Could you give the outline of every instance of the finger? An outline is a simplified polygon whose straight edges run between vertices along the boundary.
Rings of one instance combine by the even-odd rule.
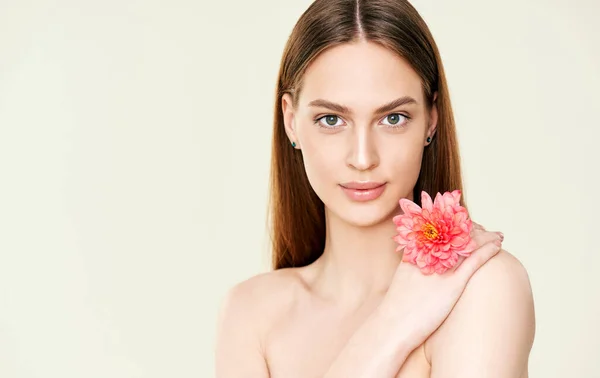
[[[502,241],[502,239],[498,233],[496,232],[487,231],[483,232],[480,232],[473,235],[472,238],[475,242],[477,246],[477,247],[481,247],[483,245],[487,243],[495,240],[499,240]]]
[[[473,228],[477,230],[486,231],[484,227],[481,225],[473,221],[472,222]]]
[[[458,268],[462,263],[466,257],[459,254],[457,262],[454,266],[447,270],[450,272],[453,272],[458,269]]]
[[[473,274],[485,263],[499,252],[501,248],[501,243],[497,238],[496,240],[487,242],[479,248],[477,249],[456,268],[455,273],[461,277],[467,282]]]
[[[470,235],[472,238],[477,235],[486,232],[486,230],[480,225],[473,223],[473,225],[471,229]]]
[[[472,226],[471,231],[471,236],[483,232],[489,232],[483,226],[478,223],[477,223],[472,220],[471,221]],[[500,232],[496,231],[495,231],[496,232],[503,237],[505,236]]]
[[[472,238],[476,245],[476,249],[479,248],[487,243],[492,242],[498,240],[502,243],[502,239],[497,232],[485,231],[481,231],[476,234],[472,236]],[[457,263],[453,267],[448,270],[450,271],[455,271],[461,264],[465,257],[461,255],[459,255]]]

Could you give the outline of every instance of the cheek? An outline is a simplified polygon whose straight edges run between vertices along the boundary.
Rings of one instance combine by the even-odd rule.
[[[321,148],[323,147],[309,142],[307,143],[303,143],[302,151],[305,170],[310,183],[316,192],[319,192],[319,188],[323,187],[328,183],[337,179],[336,174],[340,172],[339,165],[339,154],[333,148]]]
[[[381,160],[386,162],[386,169],[392,178],[399,179],[403,181],[416,181],[420,172],[423,153],[423,148],[417,143],[410,144],[406,144],[404,148],[389,149],[390,152]]]
[[[328,182],[336,179],[336,173],[339,174],[340,156],[344,156],[335,143],[332,144],[331,135],[319,134],[318,130],[315,130],[316,126],[306,123],[302,123],[298,129],[298,136],[301,143],[301,151],[303,158],[305,170],[311,185],[318,193],[318,188]]]

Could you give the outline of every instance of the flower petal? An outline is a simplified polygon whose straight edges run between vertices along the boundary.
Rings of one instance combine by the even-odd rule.
[[[471,240],[467,245],[462,248],[458,249],[455,250],[455,253],[462,256],[470,256],[470,255],[477,247],[477,245],[475,241],[473,240]]]
[[[408,262],[414,264],[416,263],[415,258],[417,256],[409,254],[408,254],[405,252],[402,258],[403,263],[404,262]]]
[[[415,239],[416,239],[418,234],[410,229],[402,229],[400,230],[399,231],[399,235],[404,239],[408,241]]]
[[[457,248],[461,248],[465,246],[469,241],[470,240],[466,237],[462,236],[454,236],[451,241],[450,243],[453,247]]]
[[[459,224],[465,222],[468,216],[469,215],[465,212],[463,212],[461,211],[454,214],[452,221],[454,225]]]
[[[451,267],[455,266],[458,261],[458,255],[456,254],[451,254],[445,259],[441,259],[440,261],[444,266],[448,268],[453,268]]]
[[[393,237],[393,240],[401,246],[405,246],[408,244],[408,240],[401,235],[399,234]]]
[[[421,206],[423,209],[427,209],[430,212],[434,211],[433,210],[433,202],[430,196],[426,191],[422,191],[421,196]]]
[[[406,228],[413,229],[414,224],[414,220],[410,217],[407,217],[405,216],[400,219],[399,220],[400,224],[406,227]]]
[[[423,208],[422,211],[422,217],[425,219],[430,219],[431,215],[431,214],[430,210]]]
[[[456,202],[456,203],[460,203],[461,193],[462,195],[461,190],[456,189],[458,190],[455,190],[450,193],[454,198]]]
[[[444,200],[442,194],[438,192],[436,195],[434,202],[434,208],[438,209],[441,212],[439,213],[443,213],[444,209]]]
[[[442,264],[438,264],[434,267],[435,273],[440,274],[446,273],[445,272],[449,269]]]
[[[421,230],[422,226],[426,223],[427,223],[427,220],[420,216],[416,216],[412,218],[413,222],[413,230]]]
[[[417,215],[421,214],[421,208],[416,204],[412,201],[405,198],[401,198],[399,202],[401,208],[405,214],[410,215]]]

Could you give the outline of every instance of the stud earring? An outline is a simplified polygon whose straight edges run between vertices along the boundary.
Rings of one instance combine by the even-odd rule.
[[[431,137],[427,137],[427,142],[430,143],[431,141]]]
[[[294,142],[292,142],[292,147],[296,148],[294,147],[296,147],[296,143]]]

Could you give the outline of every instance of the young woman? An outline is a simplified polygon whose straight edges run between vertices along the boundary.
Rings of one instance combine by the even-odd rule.
[[[402,252],[396,252],[394,216],[401,213],[398,199],[407,198],[420,204],[422,190],[432,195],[462,188],[457,140],[448,89],[438,49],[423,19],[406,0],[316,0],[300,18],[285,48],[278,80],[273,141],[271,215],[274,270],[239,283],[230,292],[220,315],[216,359],[217,377],[293,378],[298,377],[518,378],[528,376],[528,358],[535,330],[533,302],[527,273],[517,259],[501,248],[502,234],[487,231],[476,223],[472,235],[478,248],[454,268],[442,274],[425,275],[414,265],[402,262]]]

